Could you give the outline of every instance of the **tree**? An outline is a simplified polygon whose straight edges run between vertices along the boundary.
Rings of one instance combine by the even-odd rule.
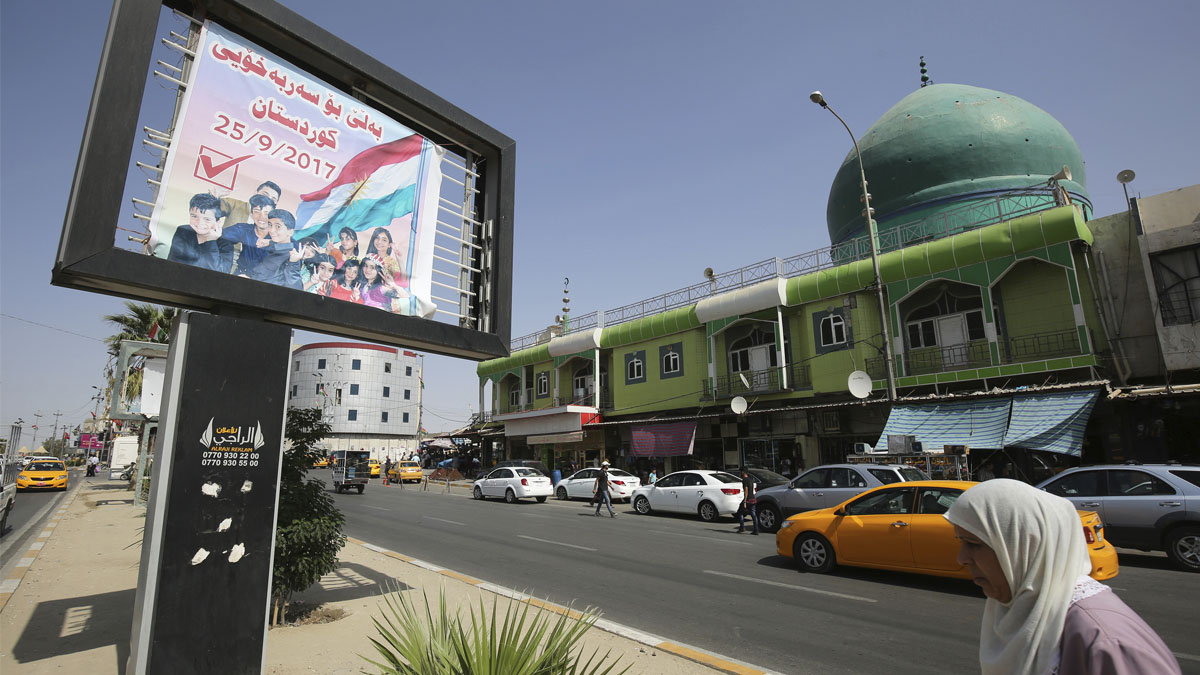
[[[127,313],[108,315],[102,318],[119,329],[117,333],[104,339],[110,356],[114,358],[119,355],[121,342],[128,340],[169,344],[172,323],[176,312],[175,308],[143,303],[125,302]],[[126,400],[134,399],[141,395],[142,382],[141,357],[130,363],[131,372],[127,375],[123,394]],[[110,370],[106,372],[111,391],[114,373]]]
[[[288,408],[285,435],[288,442],[283,454],[273,570],[271,624],[278,624],[284,619],[288,603],[293,593],[303,590],[338,567],[337,554],[347,541],[342,529],[345,520],[327,491],[324,481],[307,478],[307,471],[321,454],[316,444],[331,431],[331,425],[325,421],[320,408]]]

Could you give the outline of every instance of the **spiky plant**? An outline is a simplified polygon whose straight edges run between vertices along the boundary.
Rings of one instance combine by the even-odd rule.
[[[506,600],[507,605],[502,610],[498,596],[494,597],[489,610],[483,599],[466,611],[466,618],[448,608],[445,591],[442,587],[435,606],[423,591],[424,610],[417,610],[409,596],[393,588],[384,594],[384,617],[372,619],[381,639],[370,638],[382,661],[362,657],[386,675],[604,675],[625,673],[630,666],[617,670],[619,658],[609,663],[610,650],[601,655],[596,648],[585,660],[580,641],[600,616],[593,610],[578,612],[569,609],[555,617],[539,610],[530,601]]]

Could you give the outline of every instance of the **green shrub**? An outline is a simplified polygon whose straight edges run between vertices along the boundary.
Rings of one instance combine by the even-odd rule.
[[[409,597],[394,589],[384,595],[385,614],[373,620],[381,639],[370,638],[382,662],[362,657],[388,675],[608,675],[620,664],[618,659],[606,665],[610,652],[599,655],[597,649],[584,661],[580,640],[600,616],[591,609],[581,613],[569,610],[556,616],[539,610],[528,601],[507,600],[507,606],[501,614],[498,596],[494,598],[489,612],[482,597],[477,608],[471,607],[466,619],[448,609],[443,587],[435,608],[426,594],[424,612],[416,609]],[[628,666],[614,673],[627,672]]]

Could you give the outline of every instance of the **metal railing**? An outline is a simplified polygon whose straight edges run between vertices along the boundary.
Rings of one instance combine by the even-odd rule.
[[[870,240],[866,235],[838,244],[784,258],[770,258],[727,272],[714,275],[710,280],[609,310],[571,317],[567,333],[622,323],[686,306],[722,292],[739,289],[775,277],[790,278],[870,257]],[[879,233],[879,252],[884,253],[945,236],[980,228],[1020,216],[1056,207],[1052,193],[1048,188],[1041,187],[1001,193],[987,200],[977,201],[940,213],[893,226]],[[542,329],[537,332],[515,338],[510,341],[510,350],[516,351],[547,342],[552,338],[552,331]],[[1079,195],[1071,196],[1090,210],[1090,204]]]
[[[1072,329],[1004,339],[1002,346],[1002,357],[1005,363],[1019,363],[1057,357],[1078,355],[1082,353],[1079,338],[1078,329]]]
[[[874,380],[881,380],[886,379],[887,375],[886,358],[882,356],[865,359],[865,372]]]
[[[713,381],[706,378],[702,379],[703,400],[711,400],[747,394],[762,394],[779,392],[784,390],[780,381],[780,370],[777,366],[763,370],[749,371],[718,376]],[[745,382],[741,379],[745,376]]]
[[[909,351],[904,355],[905,373],[909,375],[916,375],[969,369],[991,365],[990,350],[986,339],[966,344],[943,347],[934,347],[920,348]]]
[[[794,364],[790,367],[788,384],[789,388],[794,390],[801,389],[812,389],[812,384],[811,369],[810,365],[806,363]]]
[[[1159,305],[1162,322],[1164,326],[1188,324],[1200,321],[1200,289],[1189,289],[1185,284],[1173,290],[1159,293]]]

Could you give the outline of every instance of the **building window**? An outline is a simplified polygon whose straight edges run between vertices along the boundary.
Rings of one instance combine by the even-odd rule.
[[[404,400],[410,400],[411,396],[411,390],[405,389],[404,392],[404,397],[403,395]]]
[[[680,357],[678,353],[674,352],[668,352],[663,356],[662,371],[665,374],[677,373],[680,369]]]
[[[683,375],[682,347],[682,342],[659,346],[660,379],[667,379],[675,377],[679,377]]]
[[[357,410],[351,408],[348,412],[348,421],[357,421]]]
[[[845,344],[846,340],[846,333],[844,320],[840,315],[832,314],[822,318],[820,326],[820,337],[822,346],[827,347],[837,345]]]
[[[361,370],[361,360],[359,359],[353,359],[352,362],[352,370]]]
[[[908,323],[908,348],[916,348],[936,346],[937,344],[935,325],[932,319],[923,320]]]
[[[335,405],[340,405],[342,402],[342,389],[338,387],[335,391]]]
[[[778,359],[775,344],[775,331],[756,326],[739,338],[730,338],[729,346],[730,372],[735,373],[749,371],[763,371],[769,368],[778,366]]]
[[[358,395],[359,393],[359,385],[357,384],[351,384],[350,387],[350,395]]]
[[[298,360],[294,362],[294,369],[295,371],[299,371],[300,367],[300,363]]]
[[[293,385],[291,389],[291,397],[293,397],[297,396],[298,392],[298,385]]]
[[[547,397],[549,394],[549,374],[544,372],[538,374],[536,378],[536,388],[538,398]]]
[[[404,423],[408,423],[409,421],[409,413],[405,412],[406,413],[402,413],[402,422]]]
[[[1150,255],[1151,268],[1159,301],[1161,322],[1164,326],[1189,324],[1200,321],[1200,245]]]
[[[410,366],[406,366],[405,373],[406,376],[411,376],[412,374],[412,367]]]
[[[326,359],[318,359],[317,368],[318,369],[325,369],[326,367]]]
[[[388,411],[383,411],[382,414],[381,422],[383,423],[387,423],[388,421],[388,415],[389,415]]]
[[[391,362],[385,362],[384,365],[384,372],[387,373],[391,373],[391,366],[392,366]]]
[[[386,386],[383,387],[383,392],[382,396],[385,397],[390,397],[390,387]]]
[[[517,408],[520,404],[520,388],[519,383],[515,383],[509,387],[509,408]]]
[[[317,384],[315,393],[318,395],[322,395],[323,385],[321,384]]]
[[[645,382],[645,351],[638,351],[624,354],[625,376],[626,384],[631,384]]]

